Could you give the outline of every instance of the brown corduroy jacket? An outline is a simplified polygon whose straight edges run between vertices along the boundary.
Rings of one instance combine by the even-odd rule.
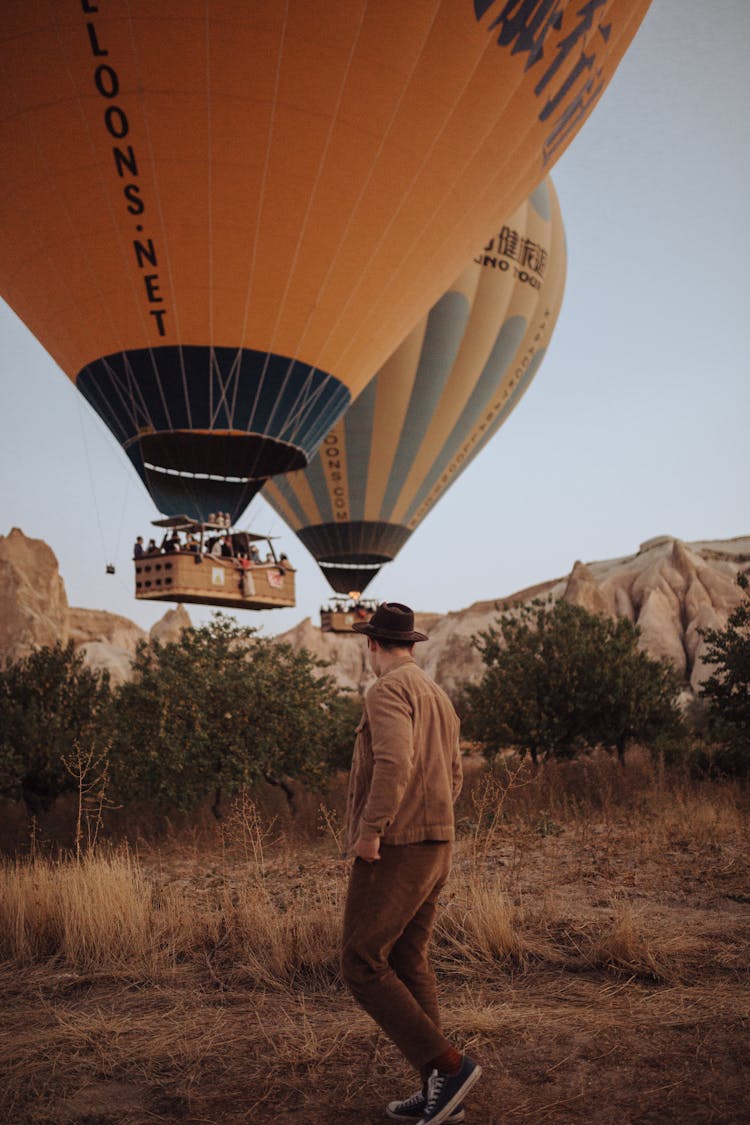
[[[405,844],[428,840],[453,840],[455,835],[453,805],[461,789],[462,771],[459,743],[459,720],[447,695],[416,663],[411,655],[405,658],[381,676],[367,692],[362,720],[358,725],[349,783],[346,832],[347,850],[350,854],[357,839],[379,837],[384,844]]]

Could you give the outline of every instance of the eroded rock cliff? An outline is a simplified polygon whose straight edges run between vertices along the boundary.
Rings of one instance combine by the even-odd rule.
[[[69,628],[69,609],[63,581],[59,574],[57,558],[47,544],[41,540],[27,538],[19,528],[13,528],[7,536],[0,536],[0,656],[14,660],[26,655],[34,648],[53,644],[59,639],[67,642]]]
[[[577,560],[567,576],[442,615],[417,612],[416,627],[429,635],[429,640],[415,647],[416,659],[453,695],[465,681],[481,677],[483,666],[471,638],[492,623],[503,603],[517,604],[538,597],[564,598],[593,612],[627,617],[640,627],[642,648],[652,656],[671,660],[689,689],[696,691],[709,671],[703,661],[705,646],[700,630],[723,627],[741,595],[735,579],[740,570],[750,570],[750,537],[689,543],[665,536],[645,542],[634,555],[613,560],[585,563]],[[0,537],[0,658],[18,658],[34,647],[72,639],[91,667],[108,668],[115,683],[129,677],[131,660],[139,640],[173,642],[191,621],[183,606],[168,610],[148,635],[127,619],[109,612],[69,607],[54,552],[42,541],[30,539],[15,527],[7,537]],[[371,680],[364,642],[353,635],[324,633],[308,618],[278,638],[298,648],[304,647],[331,664],[330,670],[342,687],[362,692]]]
[[[71,641],[90,667],[109,671],[113,683],[120,683],[130,677],[132,659],[139,641],[149,639],[145,631],[125,617],[102,610],[69,607],[55,554],[44,541],[28,538],[19,528],[13,528],[7,537],[0,536],[0,660],[14,660],[27,654],[34,648]],[[162,641],[175,639],[190,620],[182,606],[170,611],[152,628],[150,636]]]
[[[645,542],[633,556],[594,563],[575,562],[569,575],[495,600],[475,603],[467,608],[442,615],[418,615],[418,628],[429,634],[429,640],[415,647],[415,658],[453,695],[464,682],[481,678],[483,666],[470,638],[492,623],[503,603],[522,603],[536,597],[563,598],[592,612],[627,617],[641,628],[641,647],[655,658],[670,659],[689,688],[695,691],[710,671],[702,661],[706,646],[699,633],[702,628],[722,628],[742,595],[736,583],[737,572],[750,568],[750,537],[688,544],[667,536]],[[305,647],[333,663],[332,671],[342,685],[362,692],[371,676],[364,662],[364,645],[357,638],[322,633],[307,620],[282,636],[284,640]]]

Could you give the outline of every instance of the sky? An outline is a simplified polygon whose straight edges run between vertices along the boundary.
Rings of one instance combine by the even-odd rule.
[[[526,395],[499,433],[435,506],[392,564],[385,566],[366,592],[379,600],[397,600],[425,613],[458,610],[570,572],[575,560],[592,561],[629,556],[654,535],[670,535],[688,541],[749,535],[750,383],[747,358],[750,234],[747,199],[750,180],[750,4],[745,0],[655,0],[600,103],[552,171],[566,230],[569,272],[563,305],[547,356]],[[0,535],[15,527],[53,547],[71,605],[119,613],[148,630],[170,606],[134,600],[131,552],[135,535],[151,536],[150,521],[159,515],[117,442],[63,373],[7,306],[0,307]],[[260,496],[240,520],[240,526],[273,535],[298,569],[296,608],[236,615],[271,636],[317,614],[331,592],[316,563]],[[194,624],[209,620],[210,608],[187,607]]]

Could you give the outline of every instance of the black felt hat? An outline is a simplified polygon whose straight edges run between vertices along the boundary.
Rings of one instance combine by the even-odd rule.
[[[402,644],[409,645],[416,642],[429,640],[426,635],[414,629],[414,613],[409,607],[399,603],[389,602],[384,602],[377,608],[369,621],[365,622],[356,622],[351,626],[355,632],[362,633],[376,640],[380,639]]]

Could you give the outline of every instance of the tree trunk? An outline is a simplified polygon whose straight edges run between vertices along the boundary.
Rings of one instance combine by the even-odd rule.
[[[296,815],[297,809],[295,799],[295,793],[291,786],[282,779],[277,778],[270,774],[264,772],[264,778],[269,785],[281,788],[285,795],[292,816]]]

